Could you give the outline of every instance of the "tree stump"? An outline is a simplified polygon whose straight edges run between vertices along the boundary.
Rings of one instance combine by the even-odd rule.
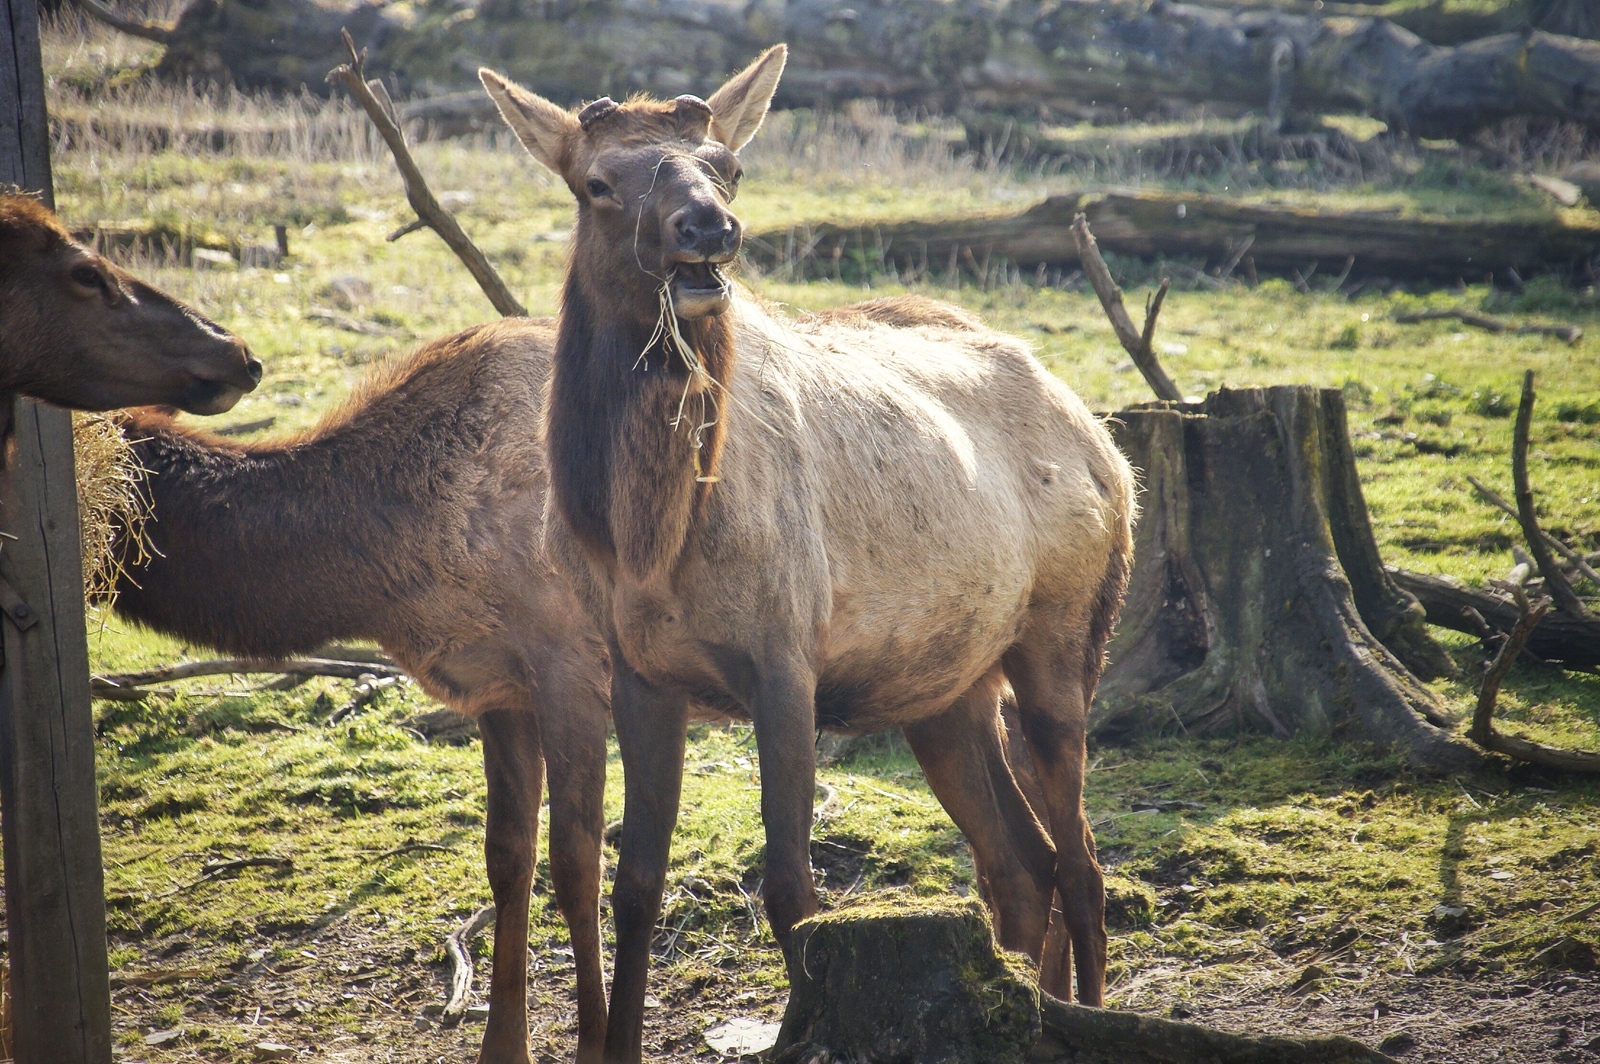
[[[775,1064],[819,1064],[914,1061],[920,1064],[1021,1064],[1040,1035],[1039,991],[1028,973],[1026,958],[1000,954],[994,943],[986,909],[978,902],[931,901],[897,897],[824,914],[796,926],[785,954],[792,990],[772,1059]]]
[[[1142,476],[1143,492],[1132,581],[1090,720],[1091,731],[1102,740],[1163,728],[1195,733],[1240,726],[1262,728],[1282,737],[1305,732],[1397,746],[1420,769],[1452,771],[1478,762],[1476,751],[1451,737],[1439,700],[1413,673],[1434,675],[1449,669],[1448,659],[1426,633],[1424,613],[1414,597],[1398,588],[1380,563],[1350,449],[1342,395],[1337,390],[1288,386],[1264,389],[1220,390],[1198,404],[1153,404],[1118,413],[1112,426],[1118,442]]]
[[[789,1005],[771,1059],[774,1064],[942,1064],[971,1061],[992,1064],[1166,1064],[1191,1061],[1213,1064],[1394,1064],[1389,1058],[1346,1037],[1314,1038],[1256,1037],[1142,1015],[1070,1005],[1039,993],[1022,958],[1000,953],[995,945],[984,908],[976,902],[892,899],[844,908],[797,925],[786,955],[792,985]]]

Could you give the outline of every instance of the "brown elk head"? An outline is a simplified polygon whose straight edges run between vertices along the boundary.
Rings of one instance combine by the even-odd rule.
[[[577,200],[579,212],[572,268],[577,276],[611,308],[632,308],[644,322],[658,318],[660,293],[668,295],[679,318],[693,319],[721,313],[732,299],[723,267],[737,255],[742,235],[740,222],[729,208],[743,171],[735,155],[755,134],[762,123],[786,61],[786,46],[776,45],[728,82],[707,101],[687,95],[668,102],[638,98],[619,105],[606,97],[572,113],[484,68],[479,76],[508,124],[534,158],[563,178]]]
[[[22,194],[0,193],[0,388],[75,409],[100,410],[139,405],[171,405],[199,415],[226,412],[260,381],[262,368],[243,341],[180,302],[137,279],[73,239],[52,213],[35,199]]]

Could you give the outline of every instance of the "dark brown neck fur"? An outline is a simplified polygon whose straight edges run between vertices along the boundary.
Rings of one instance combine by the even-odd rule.
[[[119,581],[117,612],[163,631],[244,656],[275,656],[303,652],[335,639],[395,639],[408,603],[424,602],[439,581],[466,580],[464,516],[490,434],[508,417],[519,418],[531,438],[537,409],[505,411],[501,397],[516,388],[537,397],[542,367],[508,352],[485,336],[503,325],[478,328],[430,345],[376,379],[322,425],[301,437],[244,445],[174,425],[169,419],[146,413],[128,415],[125,432],[145,469],[154,516],[146,528],[157,554]],[[538,466],[535,440],[528,455],[508,456]]]
[[[683,359],[659,339],[647,350],[653,334],[632,316],[609,312],[575,270],[568,275],[563,302],[546,427],[552,498],[580,543],[601,565],[617,565],[632,579],[645,580],[669,571],[687,540],[694,518],[714,486],[726,432],[727,395],[717,384],[694,385]],[[682,331],[713,381],[729,387],[736,363],[732,332],[726,314],[682,323]],[[717,423],[700,432],[696,467],[696,429],[701,423],[701,392]]]

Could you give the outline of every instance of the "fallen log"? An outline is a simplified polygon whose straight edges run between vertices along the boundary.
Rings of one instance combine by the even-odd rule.
[[[666,97],[697,90],[702,95],[763,47],[785,40],[792,47],[779,105],[827,104],[872,95],[943,111],[977,107],[1028,110],[1090,102],[1139,107],[1170,97],[1284,110],[1356,109],[1425,138],[1459,136],[1513,114],[1589,123],[1600,121],[1600,43],[1541,31],[1504,33],[1454,46],[1436,46],[1388,19],[1299,14],[1279,9],[1229,10],[1156,0],[1075,0],[1051,5],[900,0],[893,4],[859,5],[840,0],[777,0],[737,11],[716,0],[598,0],[589,4],[480,5],[464,20],[450,4],[401,9],[370,2],[325,4],[312,0],[258,0],[247,5],[191,0],[171,27],[140,26],[167,43],[158,71],[170,80],[222,81],[283,92],[317,89],[322,73],[337,62],[337,31],[344,25],[371,54],[373,74],[397,77],[403,91],[463,89],[477,64],[493,65],[541,94],[563,102],[643,88]],[[104,4],[89,12],[105,19]]]
[[[1515,628],[1519,615],[1517,605],[1510,597],[1495,592],[1469,587],[1457,579],[1388,568],[1389,576],[1398,587],[1415,597],[1425,610],[1428,623],[1482,638],[1508,634]],[[1546,614],[1532,631],[1525,649],[1538,659],[1576,670],[1600,670],[1600,621],[1570,615],[1557,611]]]
[[[1247,203],[1201,194],[1146,190],[1056,194],[1022,211],[939,220],[867,225],[819,224],[758,233],[746,238],[747,256],[764,268],[786,268],[805,276],[834,276],[837,271],[867,272],[893,270],[906,280],[976,269],[974,264],[1000,258],[1022,268],[1079,266],[1071,225],[1077,212],[1086,215],[1100,245],[1113,253],[1148,258],[1188,255],[1221,266],[1248,240],[1248,257],[1258,269],[1286,271],[1319,262],[1341,265],[1353,257],[1351,276],[1451,281],[1514,269],[1572,271],[1600,254],[1600,211],[1566,211],[1537,220],[1468,218],[1406,218],[1390,212],[1361,212]]]

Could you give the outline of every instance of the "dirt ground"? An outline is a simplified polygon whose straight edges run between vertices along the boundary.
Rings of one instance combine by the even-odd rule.
[[[148,962],[129,966],[150,978],[168,974],[171,981],[115,987],[113,994],[120,1062],[249,1061],[260,1041],[292,1046],[296,1060],[380,1064],[467,1064],[476,1058],[481,1021],[446,1030],[431,1018],[446,995],[446,966],[356,927],[337,922],[301,936],[262,938],[245,963],[220,967],[205,948],[178,939],[149,943]],[[1279,989],[1249,997],[1162,1007],[1157,996],[1145,996],[1139,1010],[1243,1032],[1349,1035],[1402,1061],[1471,1064],[1494,1062],[1577,1064],[1600,1060],[1600,973],[1553,971],[1526,979],[1500,973],[1416,975],[1368,982],[1355,991],[1326,990],[1297,994]],[[782,991],[742,987],[739,970],[688,981],[668,967],[655,975],[646,1031],[646,1059],[676,1062],[721,1060],[702,1038],[703,1031],[737,1015],[777,1022],[783,1009]],[[534,1061],[544,1064],[570,1060],[575,1036],[570,952],[538,953],[531,962],[530,1029]],[[165,1046],[146,1045],[145,1036],[168,1027],[176,1002],[182,1005],[182,1035]],[[487,961],[482,961],[475,989],[486,986]]]

